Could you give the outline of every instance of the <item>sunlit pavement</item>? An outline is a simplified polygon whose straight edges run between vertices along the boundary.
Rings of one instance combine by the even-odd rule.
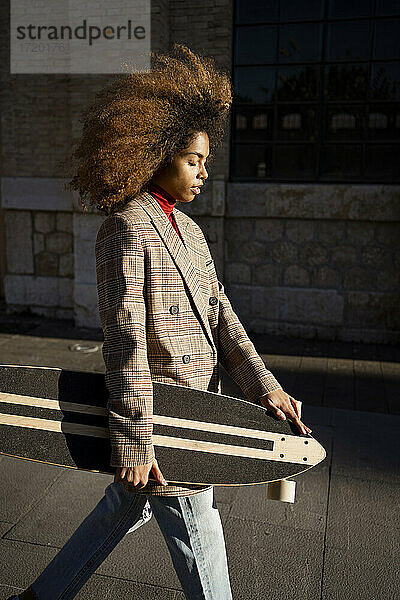
[[[315,341],[268,336],[250,335],[257,351],[288,393],[303,402],[303,420],[327,450],[327,458],[323,463],[297,477],[296,503],[286,504],[266,499],[266,485],[214,488],[224,528],[234,600],[388,600],[400,596],[400,588],[396,574],[399,557],[398,537],[399,533],[398,494],[400,479],[398,442],[400,430],[400,348],[385,345]],[[43,569],[99,500],[112,477],[3,457],[0,461],[1,477],[0,515],[0,600],[24,589]],[[122,540],[76,597],[82,600],[96,597],[109,599],[184,600],[165,542],[153,517],[148,523]],[[47,321],[40,317],[3,315],[0,319],[0,364],[35,365],[104,372],[101,353],[102,335],[100,330],[76,329],[69,321]],[[222,371],[222,393],[245,398],[244,392]]]

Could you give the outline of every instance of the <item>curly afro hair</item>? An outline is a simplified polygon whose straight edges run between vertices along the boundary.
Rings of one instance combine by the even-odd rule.
[[[83,124],[82,137],[70,157],[75,175],[65,186],[78,191],[83,210],[87,210],[86,200],[104,214],[108,214],[144,189],[155,173],[170,163],[176,155],[187,147],[197,133],[204,132],[208,134],[210,147],[209,162],[213,157],[213,151],[222,141],[232,100],[231,81],[229,75],[217,69],[212,58],[198,55],[182,44],[174,43],[173,48],[164,54],[151,52],[152,66],[151,71],[129,73],[117,78],[96,94],[95,99],[82,113],[80,120]]]

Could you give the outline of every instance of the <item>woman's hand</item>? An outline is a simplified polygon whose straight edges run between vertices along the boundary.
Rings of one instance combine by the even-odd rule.
[[[120,482],[124,479],[129,482],[139,489],[141,489],[147,485],[150,471],[152,471],[153,476],[159,484],[166,486],[167,484],[158,466],[158,461],[154,458],[152,462],[143,465],[139,465],[132,467],[117,467],[114,479],[116,483]]]
[[[302,434],[310,434],[312,430],[301,422],[300,415],[296,400],[282,390],[275,390],[259,398],[261,403],[261,404],[271,411],[276,417],[282,420],[286,419],[286,418],[296,424]]]

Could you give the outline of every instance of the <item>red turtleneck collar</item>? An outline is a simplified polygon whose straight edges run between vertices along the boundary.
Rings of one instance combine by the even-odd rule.
[[[165,213],[166,213],[169,218],[177,201],[173,196],[162,187],[151,182],[148,184],[147,191],[150,193],[157,199]]]
[[[174,217],[173,209],[178,199],[175,198],[163,188],[151,182],[147,186],[147,190],[157,201],[167,216],[179,237],[181,236]]]

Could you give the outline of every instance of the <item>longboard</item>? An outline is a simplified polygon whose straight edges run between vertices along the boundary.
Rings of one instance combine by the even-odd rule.
[[[326,456],[324,448],[310,435],[302,435],[292,422],[278,420],[263,406],[231,396],[153,381],[153,445],[159,466],[167,482],[172,484],[243,485],[275,482],[302,473],[321,462]],[[0,365],[0,454],[77,469],[103,473],[114,474],[116,468],[109,465],[110,447],[106,406],[108,395],[103,374],[47,367],[10,365]]]

